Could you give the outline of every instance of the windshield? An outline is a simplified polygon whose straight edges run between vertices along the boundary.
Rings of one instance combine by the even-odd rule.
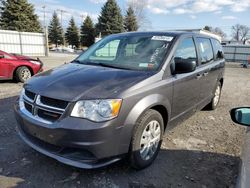
[[[112,67],[116,68],[134,70],[147,70],[152,71],[157,70],[162,63],[165,57],[168,50],[169,45],[173,39],[173,36],[161,35],[147,35],[120,35],[110,36],[105,38],[94,45],[84,53],[77,58],[74,62],[83,64],[87,64],[91,65]]]

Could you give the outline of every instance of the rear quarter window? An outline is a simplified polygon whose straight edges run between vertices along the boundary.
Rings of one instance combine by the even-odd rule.
[[[223,59],[223,54],[224,54],[222,46],[218,40],[214,39],[212,39],[213,48],[214,50],[215,58],[216,60]]]

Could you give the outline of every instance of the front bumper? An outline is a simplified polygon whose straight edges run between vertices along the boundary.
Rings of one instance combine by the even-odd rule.
[[[87,120],[69,117],[63,119],[58,122],[49,125],[35,120],[27,116],[21,111],[19,109],[18,103],[16,103],[14,107],[17,123],[18,121],[18,128],[19,134],[23,141],[31,147],[39,152],[44,154],[61,162],[75,167],[88,169],[97,168],[111,164],[121,159],[121,156],[127,152],[128,150],[121,149],[120,139],[122,134],[121,134],[123,127],[118,127],[114,122],[116,121],[111,121],[103,123],[95,123]]]

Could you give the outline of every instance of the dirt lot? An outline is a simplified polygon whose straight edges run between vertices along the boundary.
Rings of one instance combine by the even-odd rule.
[[[114,188],[123,187],[147,188],[156,187],[188,187],[192,188],[225,187],[234,187],[240,160],[240,151],[244,136],[244,128],[237,126],[231,122],[228,111],[233,107],[245,105],[249,105],[250,97],[250,69],[227,67],[221,103],[216,111],[201,111],[166,134],[163,143],[161,151],[157,159],[153,165],[146,169],[141,171],[136,171],[130,168],[126,161],[122,161],[102,169],[92,170],[83,170],[64,165],[56,161],[36,152],[23,143],[19,138],[15,130],[16,124],[12,108],[15,99],[20,91],[22,84],[10,82],[0,82],[0,188],[11,187],[100,187],[110,187]],[[61,64],[73,58],[73,56],[66,58],[60,56],[52,58],[44,58],[45,67],[50,68]]]

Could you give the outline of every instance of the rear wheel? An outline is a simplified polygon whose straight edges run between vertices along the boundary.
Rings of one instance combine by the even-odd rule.
[[[149,109],[140,119],[139,119],[136,125],[133,135],[131,143],[130,153],[129,154],[131,166],[137,169],[142,169],[148,166],[154,161],[157,156],[161,146],[162,139],[164,128],[163,119],[160,113],[154,110]]]
[[[209,102],[208,108],[211,110],[215,110],[218,106],[220,100],[221,94],[221,92],[222,86],[220,82],[218,82],[215,90],[213,99],[212,100],[210,104]]]
[[[29,79],[29,77],[30,79],[32,75],[30,69],[25,66],[21,66],[23,67],[19,67],[16,71],[16,77],[17,81],[23,82],[23,83]]]

